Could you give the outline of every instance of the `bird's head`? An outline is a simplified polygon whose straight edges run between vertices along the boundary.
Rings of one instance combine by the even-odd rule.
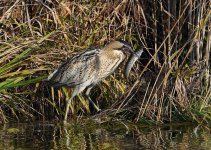
[[[116,40],[118,41],[114,41],[110,43],[106,46],[106,49],[113,50],[119,50],[126,54],[133,54],[134,52],[131,46],[125,41],[121,40]]]

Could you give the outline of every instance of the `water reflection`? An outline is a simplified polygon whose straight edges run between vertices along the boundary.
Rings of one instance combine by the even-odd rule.
[[[0,149],[25,149],[43,149],[47,150],[50,149],[61,150],[65,149],[78,150],[82,149],[93,150],[100,150],[105,149],[110,150],[114,149],[129,150],[143,149],[154,150],[172,149],[179,150],[197,150],[210,149],[211,145],[211,137],[209,129],[200,126],[196,128],[196,126],[186,125],[177,125],[162,127],[156,127],[136,126],[124,123],[124,125],[121,123],[93,124],[94,123],[73,123],[66,126],[65,127],[60,124],[50,123],[16,123],[14,124],[6,124],[0,127]]]

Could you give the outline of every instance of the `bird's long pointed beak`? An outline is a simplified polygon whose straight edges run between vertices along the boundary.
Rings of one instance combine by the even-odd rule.
[[[129,45],[128,44],[124,44],[124,47],[123,48],[126,52],[137,57],[140,57],[141,54],[139,55],[139,52],[137,53],[138,52],[132,49],[132,47]],[[141,51],[141,50],[138,50]],[[142,51],[143,51],[143,50]],[[142,53],[142,52],[141,53]]]
[[[129,45],[130,44],[123,40],[117,40],[124,45],[123,46],[121,49],[121,50],[127,54],[133,54],[134,52],[133,53],[133,48]]]
[[[131,46],[127,44],[124,44],[123,50],[127,53],[130,54],[134,54],[134,52]]]

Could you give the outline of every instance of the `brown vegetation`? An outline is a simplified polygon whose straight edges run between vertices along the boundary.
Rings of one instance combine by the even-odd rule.
[[[100,46],[105,44],[114,39],[125,39],[136,49],[143,45],[145,52],[132,72],[127,82],[120,72],[104,81],[102,84],[93,91],[93,97],[99,102],[100,108],[105,109],[98,117],[103,115],[120,117],[121,118],[129,118],[136,121],[150,120],[154,122],[173,121],[184,120],[202,122],[209,122],[211,118],[210,61],[210,49],[211,45],[210,28],[210,0],[150,1],[145,0],[141,1],[124,0],[122,1],[70,1],[66,0],[62,1],[48,1],[12,0],[10,1],[4,0],[0,2],[0,21],[1,25],[0,32],[0,121],[5,122],[11,118],[22,119],[49,118],[54,119],[63,117],[65,101],[69,94],[66,89],[54,89],[49,87],[43,80],[57,65],[75,52],[79,51],[94,45]],[[81,96],[72,106],[72,112],[77,112],[81,115],[89,111],[86,100]]]

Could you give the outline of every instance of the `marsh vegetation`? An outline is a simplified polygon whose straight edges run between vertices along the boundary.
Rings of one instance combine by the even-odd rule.
[[[46,81],[48,75],[62,62],[75,53],[92,46],[101,46],[115,39],[125,39],[132,45],[134,49],[145,48],[143,54],[134,67],[128,79],[123,76],[124,64],[116,73],[105,80],[92,90],[92,97],[102,110],[102,112],[94,116],[103,121],[122,119],[130,120],[134,122],[155,123],[178,122],[184,121],[202,123],[210,123],[211,119],[211,99],[210,52],[211,42],[210,17],[211,13],[209,0],[181,0],[173,1],[167,0],[155,1],[141,0],[143,1],[124,0],[107,1],[103,0],[97,1],[70,1],[66,0],[60,1],[55,1],[45,0],[41,1],[19,0],[0,0],[0,122],[4,123],[13,120],[60,120],[64,114],[65,102],[71,93],[69,89],[63,88],[53,88],[48,85]],[[88,104],[85,98],[81,95],[75,99],[71,105],[71,115],[78,118],[82,117],[91,116]]]

